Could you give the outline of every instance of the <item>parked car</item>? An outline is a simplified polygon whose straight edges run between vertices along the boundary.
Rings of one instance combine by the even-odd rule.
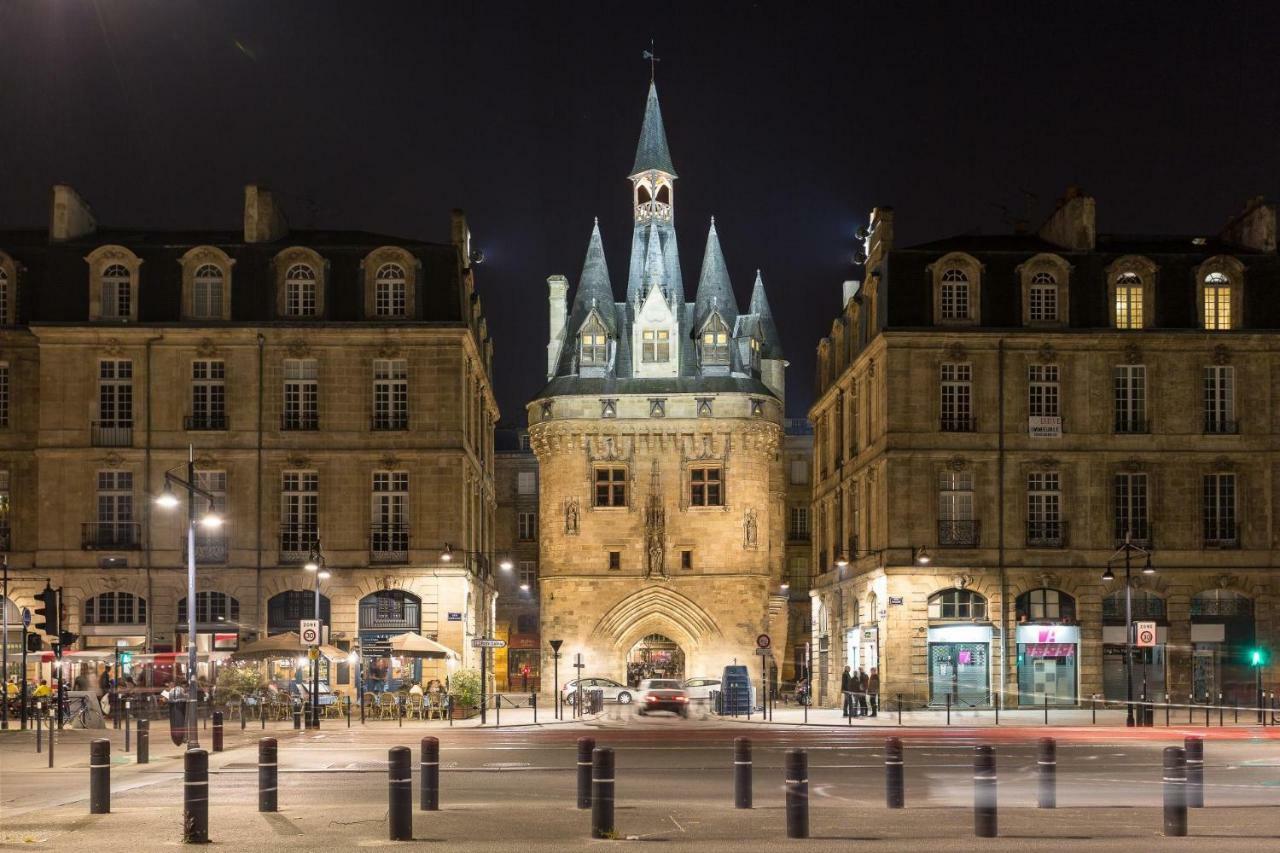
[[[713,691],[719,690],[721,682],[718,678],[695,677],[684,680],[682,687],[686,693],[690,702],[709,702]]]
[[[633,701],[634,691],[628,686],[607,678],[595,677],[571,680],[565,684],[562,693],[567,704],[574,705],[577,700],[576,695],[580,685],[583,690],[602,689],[605,702],[616,702],[623,705],[629,704]]]
[[[638,714],[642,716],[654,711],[668,711],[687,718],[689,698],[680,681],[673,679],[650,679],[641,681],[639,689],[641,698]]]

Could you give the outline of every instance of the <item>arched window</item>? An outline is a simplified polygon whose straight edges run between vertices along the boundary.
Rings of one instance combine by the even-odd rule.
[[[1038,588],[1023,593],[1016,599],[1016,617],[1018,622],[1074,622],[1076,617],[1075,598],[1056,589]]]
[[[580,367],[602,367],[606,365],[608,360],[607,332],[602,322],[593,314],[582,327],[580,334]]]
[[[1131,594],[1131,612],[1134,620],[1164,621],[1166,617],[1165,600],[1155,593],[1147,590],[1133,590]],[[1109,624],[1125,624],[1125,591],[1121,589],[1106,595],[1103,600],[1103,622]]]
[[[1116,279],[1115,290],[1115,327],[1122,329],[1142,329],[1144,322],[1143,310],[1144,286],[1141,277],[1134,272],[1121,273]]]
[[[286,273],[286,314],[290,316],[303,317],[317,316],[317,279],[315,270],[309,265],[300,263],[290,266]]]
[[[1034,322],[1056,322],[1059,316],[1058,303],[1058,285],[1056,277],[1051,273],[1042,271],[1034,274],[1031,280],[1029,292],[1029,319]]]
[[[300,621],[304,619],[315,619],[315,591],[287,590],[276,595],[268,600],[268,635],[300,631]],[[320,595],[320,619],[327,625],[331,624],[330,617],[330,602],[328,596]]]
[[[359,607],[359,624],[360,630],[396,629],[417,631],[420,626],[421,603],[419,597],[403,590],[393,589],[376,591],[360,600]]]
[[[13,318],[11,313],[13,301],[10,290],[10,280],[7,272],[2,268],[0,268],[0,325],[7,325],[13,323]]]
[[[670,203],[670,187],[664,184],[658,188],[656,199],[659,203],[666,204]]]
[[[722,319],[718,312],[714,312],[703,327],[700,346],[701,362],[703,366],[729,366],[729,329]]]
[[[869,592],[867,598],[867,605],[868,621],[873,623],[878,621],[879,617],[878,608],[878,598],[875,592]]]
[[[85,600],[83,617],[85,625],[141,625],[147,622],[146,599],[127,592],[106,592]]]
[[[200,319],[221,319],[222,315],[224,278],[222,270],[214,264],[203,264],[195,271],[192,281],[192,317]]]
[[[407,291],[405,270],[398,263],[386,263],[379,268],[375,277],[375,315],[379,317],[405,317],[407,306]]]
[[[202,591],[196,593],[196,621],[200,624],[234,623],[239,621],[239,603],[237,599],[225,593],[213,591]],[[187,621],[187,600],[184,596],[178,603],[178,623],[184,625]]]
[[[1252,599],[1238,592],[1218,589],[1201,591],[1192,597],[1190,615],[1195,618],[1204,616],[1221,617],[1252,616],[1254,611]]]
[[[132,303],[132,276],[127,268],[120,264],[111,264],[104,268],[101,277],[101,316],[110,319],[127,319],[131,317]]]
[[[928,618],[936,620],[985,620],[987,611],[987,603],[984,597],[973,591],[953,588],[939,592],[930,597],[928,601]]]
[[[1205,276],[1203,287],[1203,306],[1204,328],[1208,330],[1226,330],[1232,328],[1231,304],[1232,299],[1231,284],[1227,276],[1219,272],[1213,272]]]
[[[818,599],[816,602],[817,609],[816,613],[815,626],[816,633],[820,637],[825,637],[829,635],[829,616],[828,609],[825,603]]]
[[[969,279],[963,270],[952,268],[944,271],[941,278],[941,319],[946,320],[969,320]]]

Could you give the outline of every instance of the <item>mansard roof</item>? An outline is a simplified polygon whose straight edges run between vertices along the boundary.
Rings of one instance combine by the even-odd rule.
[[[645,113],[631,176],[654,170],[660,170],[676,177],[668,146],[655,84],[651,82],[647,99]]]

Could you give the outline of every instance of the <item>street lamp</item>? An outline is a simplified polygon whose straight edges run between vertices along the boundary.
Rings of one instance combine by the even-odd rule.
[[[1132,656],[1133,634],[1132,607],[1131,560],[1134,553],[1145,558],[1142,573],[1148,575],[1154,574],[1155,570],[1152,565],[1150,550],[1134,545],[1131,540],[1131,532],[1126,531],[1125,540],[1108,560],[1102,579],[1109,582],[1116,578],[1111,565],[1123,556],[1125,573],[1125,611],[1126,633],[1125,656],[1126,694],[1126,727],[1135,727],[1135,722],[1132,691]]]
[[[179,500],[173,489],[174,484],[186,491],[188,515],[187,546],[187,561],[188,676],[185,723],[188,749],[198,748],[198,727],[196,720],[198,689],[196,674],[197,661],[196,602],[196,528],[197,522],[207,529],[216,529],[222,526],[222,519],[214,511],[215,499],[212,493],[196,485],[193,447],[189,444],[189,457],[186,466],[186,480],[172,473],[173,468],[165,472],[163,490],[154,500],[162,509],[171,510],[177,508]],[[208,502],[209,510],[203,517],[198,517],[195,496],[203,497]]]
[[[325,566],[325,559],[318,535],[314,541],[303,569],[315,575],[314,592],[314,614],[320,629],[317,639],[317,648],[323,638],[323,627],[320,585],[322,581],[329,579],[330,573]],[[311,690],[308,728],[319,728],[319,652],[318,647],[316,655],[311,661]]]

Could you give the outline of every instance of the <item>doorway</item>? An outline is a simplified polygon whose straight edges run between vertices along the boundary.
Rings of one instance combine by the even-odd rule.
[[[642,679],[661,678],[683,680],[685,676],[685,661],[684,654],[677,643],[664,635],[658,634],[650,634],[635,644],[629,652],[627,662],[627,681],[629,686],[636,687]]]

